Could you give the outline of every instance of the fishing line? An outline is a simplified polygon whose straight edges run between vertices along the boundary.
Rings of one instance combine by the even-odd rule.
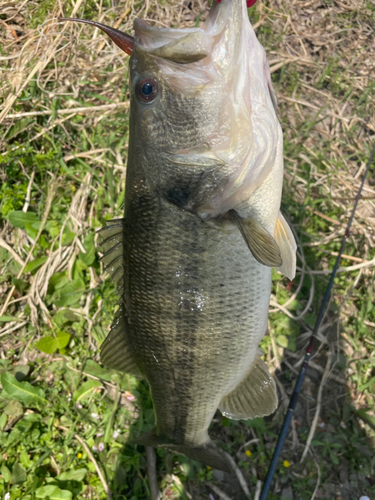
[[[313,346],[329,300],[335,276],[340,264],[342,254],[347,240],[357,207],[369,169],[375,154],[375,143],[374,143],[363,177],[362,182],[358,191],[342,242],[332,272],[319,312],[309,343],[304,360],[302,365],[295,385],[278,439],[260,498],[260,500],[266,500],[276,468],[277,464],[289,427],[308,365],[312,352]]]

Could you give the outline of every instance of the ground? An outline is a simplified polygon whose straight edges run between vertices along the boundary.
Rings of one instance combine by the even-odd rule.
[[[58,23],[58,16],[91,18],[130,32],[136,16],[163,26],[195,26],[204,21],[209,6],[202,0],[74,0],[38,0],[31,2],[0,1],[1,92],[0,125],[0,496],[8,500],[21,499],[121,498],[130,500],[150,498],[145,449],[128,443],[131,434],[149,429],[154,419],[147,385],[100,366],[98,350],[113,317],[117,299],[114,288],[100,266],[95,233],[109,219],[122,215],[128,139],[128,60],[101,32],[86,25]],[[285,176],[282,209],[294,229],[298,245],[298,273],[293,283],[274,272],[269,331],[262,343],[265,358],[276,380],[280,397],[280,406],[273,416],[246,422],[231,421],[216,414],[210,434],[232,455],[246,479],[252,498],[258,498],[288,401],[354,201],[375,136],[375,4],[367,0],[259,0],[248,14],[268,55],[285,139]],[[334,290],[276,473],[269,499],[375,499],[375,329],[374,285],[375,183],[373,166],[367,179],[335,283]],[[236,500],[246,497],[235,479],[168,452],[157,450],[157,473],[162,499],[220,499],[217,488]]]

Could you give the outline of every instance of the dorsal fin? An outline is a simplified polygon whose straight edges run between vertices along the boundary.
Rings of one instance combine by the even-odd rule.
[[[129,339],[127,333],[128,325],[126,317],[126,306],[123,299],[124,281],[124,258],[123,251],[124,227],[125,219],[116,219],[107,221],[107,226],[98,231],[99,235],[99,245],[104,252],[100,260],[104,263],[105,268],[109,273],[112,280],[116,283],[118,292],[120,296],[120,307],[116,313],[110,332],[101,346],[100,351],[101,362],[110,368],[127,373],[139,378],[143,377],[131,352]]]
[[[125,219],[116,219],[107,221],[108,226],[98,230],[99,236],[99,246],[103,249],[103,254],[100,259],[104,264],[106,272],[108,271],[112,279],[116,284],[118,293],[121,295],[123,291],[124,280],[123,251],[123,232]]]

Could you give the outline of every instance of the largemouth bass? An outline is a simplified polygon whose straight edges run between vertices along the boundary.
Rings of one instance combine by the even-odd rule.
[[[283,172],[283,148],[282,131],[275,112],[276,102],[265,52],[249,23],[246,0],[214,0],[209,16],[203,28],[179,29],[155,28],[138,19],[134,22],[135,38],[97,23],[120,47],[130,54],[130,129],[124,219],[112,221],[101,232],[104,263],[117,284],[121,305],[111,330],[101,348],[101,360],[106,366],[148,380],[155,410],[155,427],[150,433],[138,439],[141,444],[167,448],[219,469],[230,470],[226,454],[209,439],[208,428],[217,409],[231,419],[248,419],[271,414],[278,404],[275,383],[261,357],[259,342],[266,333],[273,266],[292,279],[295,272],[295,242],[290,229],[280,212]]]

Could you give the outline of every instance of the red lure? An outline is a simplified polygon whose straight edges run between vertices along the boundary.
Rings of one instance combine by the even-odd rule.
[[[247,0],[247,7],[249,8],[253,6],[256,2],[258,0]],[[217,0],[219,4],[220,2],[221,4],[221,0]]]

